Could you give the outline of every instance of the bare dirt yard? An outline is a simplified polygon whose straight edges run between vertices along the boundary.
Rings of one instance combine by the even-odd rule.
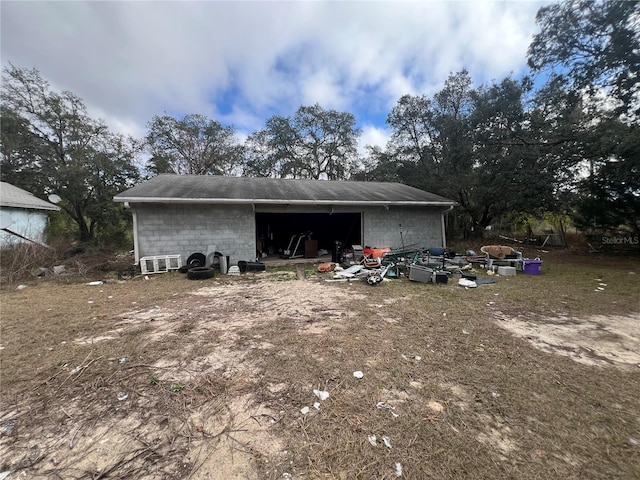
[[[107,274],[90,277],[50,277],[1,287],[0,388],[0,478],[17,479],[509,479],[640,479],[640,259],[550,253],[543,257],[542,276],[497,277],[496,283],[465,290],[453,279],[447,284],[421,284],[398,278],[374,287],[363,282],[331,283],[311,265],[306,265],[306,279],[299,280],[293,267],[192,282],[177,272],[123,280]]]

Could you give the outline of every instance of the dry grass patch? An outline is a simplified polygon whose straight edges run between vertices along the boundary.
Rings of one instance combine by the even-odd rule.
[[[318,276],[298,282],[294,270],[192,282],[177,273],[98,286],[39,283],[20,291],[2,291],[2,405],[0,445],[2,468],[32,478],[129,478],[310,479],[399,478],[417,479],[490,478],[637,478],[640,474],[640,450],[631,440],[640,438],[640,367],[614,359],[584,364],[550,349],[542,350],[502,326],[511,319],[544,326],[552,318],[567,318],[579,325],[594,315],[607,315],[597,329],[608,344],[593,336],[591,343],[638,353],[640,334],[631,320],[624,338],[616,327],[615,315],[633,319],[638,312],[638,259],[599,261],[559,255],[545,260],[543,276],[500,277],[497,284],[466,290],[455,285],[424,285],[396,279],[373,288],[363,283],[329,285]],[[604,351],[575,344],[583,357],[598,360]],[[320,401],[313,390],[327,391],[330,397]]]

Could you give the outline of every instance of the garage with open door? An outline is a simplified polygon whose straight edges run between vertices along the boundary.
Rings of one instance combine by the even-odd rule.
[[[133,212],[135,262],[147,256],[173,255],[185,260],[195,253],[220,252],[233,265],[241,261],[253,261],[264,253],[275,257],[289,250],[289,256],[315,257],[314,250],[333,252],[338,241],[345,250],[354,245],[397,248],[408,246],[423,247],[445,246],[444,215],[455,205],[453,201],[419,189],[398,183],[235,177],[207,175],[174,175],[164,174],[147,180],[113,198]]]
[[[317,256],[317,251],[326,250],[332,252],[336,241],[345,245],[362,244],[362,212],[334,213],[286,213],[256,212],[256,234],[258,251],[269,256],[278,255],[291,258],[304,256],[309,257]],[[316,255],[312,255],[315,249]]]

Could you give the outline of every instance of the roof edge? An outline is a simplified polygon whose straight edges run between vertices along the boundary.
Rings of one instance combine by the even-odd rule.
[[[36,204],[32,204],[9,202],[3,202],[0,206],[0,208],[14,208],[28,210],[42,210],[55,211],[59,211],[62,209],[55,205],[51,204],[51,206]]]
[[[299,205],[358,205],[381,206],[392,205],[415,206],[453,206],[457,204],[456,202],[447,200],[448,201],[351,201],[329,200],[289,200],[267,199],[243,199],[209,198],[177,198],[155,197],[116,197],[112,200],[116,202],[128,203],[132,204],[136,203],[189,204],[218,204],[247,205],[256,204]]]

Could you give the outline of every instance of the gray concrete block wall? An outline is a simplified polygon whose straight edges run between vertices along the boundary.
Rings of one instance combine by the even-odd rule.
[[[178,254],[182,256],[183,264],[192,253],[198,252],[205,253],[208,246],[214,246],[217,251],[229,256],[231,264],[236,264],[240,260],[255,261],[256,250],[255,235],[255,216],[251,205],[238,206],[228,205],[197,205],[139,204],[131,206],[136,213],[138,248],[139,257]]]
[[[363,244],[372,247],[381,247],[402,248],[402,242],[407,247],[426,248],[436,246],[442,246],[443,238],[441,215],[442,208],[390,207],[388,211],[382,207],[369,207],[364,209],[363,220]],[[400,234],[402,230],[402,239]]]

